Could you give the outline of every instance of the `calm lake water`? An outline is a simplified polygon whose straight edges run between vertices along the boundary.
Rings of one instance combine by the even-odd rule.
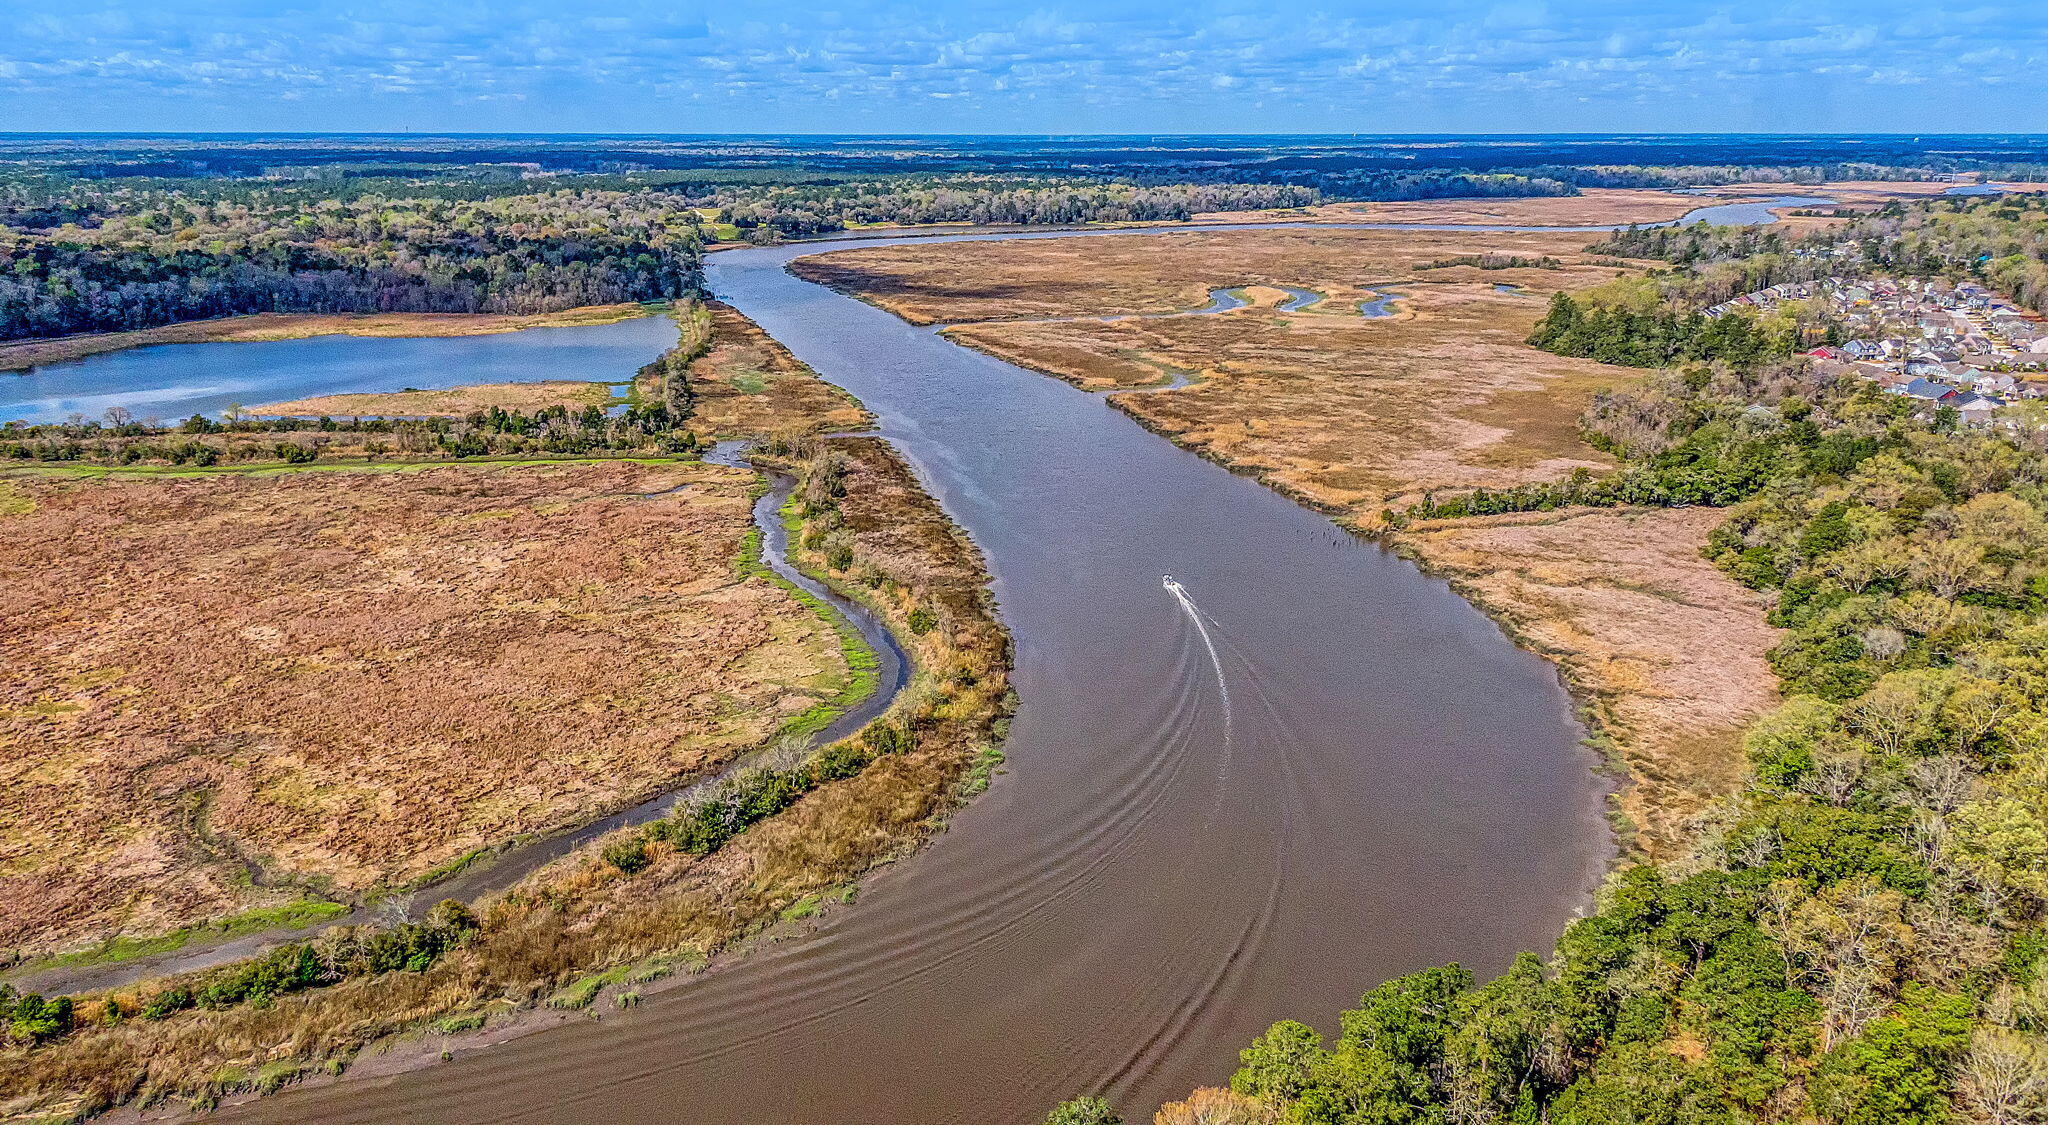
[[[326,394],[444,388],[457,385],[567,380],[625,383],[642,366],[675,342],[677,329],[670,318],[654,315],[603,325],[535,329],[481,336],[426,338],[317,337],[293,341],[168,344],[126,350],[0,375],[0,421],[61,422],[78,413],[96,421],[110,408],[123,407],[139,419],[183,420],[196,413],[215,417],[233,403],[246,407]]]

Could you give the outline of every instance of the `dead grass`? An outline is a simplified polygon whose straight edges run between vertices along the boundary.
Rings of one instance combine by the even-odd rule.
[[[1156,385],[1177,374],[1197,381],[1179,390],[1118,395],[1114,402],[1151,429],[1364,528],[1430,489],[1512,485],[1612,463],[1580,440],[1577,419],[1593,391],[1635,379],[1638,372],[1552,356],[1524,343],[1550,292],[1598,283],[1620,272],[1584,255],[1585,234],[1280,230],[939,245],[840,252],[796,263],[797,270],[921,322],[985,321],[947,328],[949,337],[1096,391]],[[1620,798],[1645,853],[1660,858],[1678,849],[1695,812],[1740,782],[1739,730],[1771,700],[1776,682],[1761,656],[1774,642],[1755,597],[1698,557],[1717,511],[1530,516],[1401,533],[1399,541],[1520,635],[1525,644],[1558,660],[1635,782]],[[1216,315],[1029,323],[999,317],[1077,317],[1199,308],[1210,289],[1250,283],[1255,307]],[[1412,269],[1416,265],[1475,253],[1559,259],[1560,269]],[[1295,314],[1274,310],[1275,283],[1313,289],[1329,299]],[[1356,303],[1391,283],[1400,297],[1392,318],[1359,318]]]
[[[337,394],[260,405],[246,410],[249,415],[268,417],[460,417],[494,408],[530,414],[556,406],[579,412],[590,406],[605,407],[614,400],[610,384],[582,381],[552,380],[536,382],[473,385],[438,390]]]
[[[1762,596],[1739,585],[1699,555],[1708,533],[1724,519],[1717,509],[1624,512],[1597,511],[1504,516],[1439,524],[1399,534],[1398,543],[1509,627],[1531,648],[1556,660],[1597,711],[1597,717],[1634,782],[1618,799],[1637,830],[1636,845],[1651,860],[1673,859],[1684,851],[1693,818],[1714,801],[1739,790],[1746,767],[1738,744],[1741,731],[1776,699],[1776,678],[1763,657],[1779,634],[1763,622]]]
[[[531,314],[389,313],[375,314],[257,314],[175,324],[126,332],[86,334],[42,340],[28,340],[0,343],[0,371],[19,370],[135,347],[174,343],[213,342],[259,342],[337,335],[388,337],[442,337],[495,334],[537,327],[559,327],[608,324],[648,314],[650,306],[630,303],[576,308],[553,313]]]
[[[1588,189],[1576,196],[1339,203],[1279,212],[1260,211],[1203,213],[1193,217],[1197,221],[1266,221],[1295,218],[1342,222],[1429,223],[1478,225],[1553,226],[1563,227],[1658,222],[1676,218],[1704,204],[1698,197],[1655,189]]]
[[[1119,396],[1117,406],[1179,443],[1259,475],[1288,494],[1366,525],[1430,487],[1519,484],[1611,463],[1579,440],[1576,420],[1593,391],[1630,377],[1630,373],[1538,351],[1524,342],[1552,291],[1604,282],[1619,272],[1579,254],[1585,235],[1350,231],[1257,231],[944,245],[840,252],[795,263],[799,274],[857,290],[877,304],[922,322],[986,321],[947,329],[955,340],[1095,390],[1148,386],[1186,375],[1198,384],[1173,392]],[[1214,315],[1034,323],[990,321],[990,317],[1145,313],[1201,307],[1211,289],[1251,283],[1252,308]],[[1481,253],[1558,258],[1562,269],[1412,268],[1447,258]],[[1293,314],[1274,311],[1280,283],[1323,292],[1325,301]],[[1400,294],[1393,317],[1364,319],[1357,307],[1388,283]],[[1522,285],[1521,293],[1498,293],[1495,284]]]
[[[712,315],[712,346],[690,366],[689,380],[696,399],[689,427],[703,437],[718,438],[792,432],[820,433],[865,428],[873,419],[854,397],[824,381],[737,310],[719,303],[707,302]]]
[[[169,480],[18,478],[10,483],[34,508],[8,517],[0,550],[0,782],[0,944],[37,952],[114,934],[147,934],[312,888],[348,895],[411,878],[454,856],[515,834],[574,823],[759,742],[785,715],[833,693],[846,672],[831,630],[764,580],[735,578],[732,562],[748,522],[750,475],[709,465],[615,463],[519,467],[454,467],[407,473],[209,474]]]
[[[881,441],[857,439],[832,443],[845,465],[846,497],[814,517],[823,530],[851,529],[861,547],[843,581],[862,576],[875,605],[910,639],[921,677],[885,720],[916,732],[912,749],[879,758],[858,776],[821,787],[781,814],[756,825],[709,858],[694,858],[661,841],[648,844],[649,867],[630,876],[598,858],[603,841],[542,871],[485,907],[480,937],[421,971],[355,979],[274,1002],[82,1030],[42,1049],[0,1049],[0,1114],[64,1116],[127,1102],[187,1098],[202,1106],[230,1090],[253,1089],[342,1068],[368,1044],[449,1016],[500,1038],[564,985],[598,971],[622,980],[726,949],[773,924],[796,903],[816,897],[916,845],[938,825],[998,728],[1007,700],[1008,638],[994,618],[977,555]],[[942,625],[921,636],[908,633],[906,606],[943,606]],[[133,990],[86,1001],[95,1012],[110,1002],[131,1010],[146,993]]]

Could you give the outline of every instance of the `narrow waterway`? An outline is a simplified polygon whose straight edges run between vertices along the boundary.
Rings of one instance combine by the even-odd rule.
[[[1074,1092],[1104,1091],[1141,1122],[1161,1100],[1226,1079],[1243,1044],[1283,1016],[1324,1021],[1385,978],[1450,959],[1492,974],[1521,949],[1545,949],[1588,896],[1611,852],[1594,765],[1555,673],[1441,584],[1274,493],[1149,434],[1102,399],[971,350],[785,272],[788,260],[837,248],[818,243],[714,254],[709,284],[828,379],[857,394],[987,555],[1020,661],[1008,772],[927,851],[882,874],[813,936],[761,951],[628,1011],[469,1054],[412,1075],[285,1093],[226,1115],[260,1121],[844,1123],[1028,1123]]]

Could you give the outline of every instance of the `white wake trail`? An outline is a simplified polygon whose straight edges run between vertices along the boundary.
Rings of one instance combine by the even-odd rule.
[[[1218,685],[1224,723],[1224,747],[1227,753],[1233,745],[1234,723],[1233,708],[1226,674],[1219,652],[1205,621],[1205,616],[1184,587],[1169,575],[1164,575],[1161,584],[1176,600],[1198,631],[1212,663]]]

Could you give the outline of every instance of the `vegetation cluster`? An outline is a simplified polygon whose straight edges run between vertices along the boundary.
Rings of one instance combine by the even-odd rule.
[[[2048,1109],[2048,641],[2048,456],[2003,434],[1960,431],[1857,379],[1823,383],[1770,354],[1716,352],[1599,400],[1584,421],[1591,438],[1625,462],[1614,476],[1423,504],[1409,514],[1429,518],[1580,504],[1714,504],[1729,510],[1706,550],[1719,567],[1773,598],[1772,620],[1790,632],[1770,656],[1786,698],[1745,736],[1752,773],[1743,792],[1701,820],[1691,855],[1664,867],[1632,866],[1609,881],[1593,914],[1571,925],[1548,961],[1529,953],[1490,983],[1455,965],[1416,972],[1368,992],[1329,1041],[1303,1023],[1280,1022],[1245,1051],[1230,1093],[1209,1092],[1199,1119],[1169,1106],[1160,1121],[1346,1123],[1436,1122],[1671,1123],[1810,1121],[1855,1125],[2042,1121]],[[1560,304],[1548,325],[1559,347],[1585,326]]]
[[[1774,285],[1833,276],[1922,276],[1975,281],[2006,294],[2026,308],[2048,307],[2048,197],[2029,193],[1940,199],[1908,205],[1898,203],[1803,236],[1789,236],[1770,227],[1719,227],[1704,225],[1624,229],[1592,248],[1593,252],[1664,260],[1677,268],[1657,276],[1661,292],[1669,301],[1688,306],[1710,305]]]
[[[0,461],[69,465],[196,467],[277,461],[293,464],[348,460],[397,460],[689,453],[699,441],[665,405],[626,404],[616,415],[593,405],[578,411],[561,405],[528,412],[493,407],[458,418],[264,418],[215,421],[198,414],[173,427],[148,426],[115,412],[101,421],[0,425]]]
[[[259,312],[338,313],[412,312],[527,313],[692,295],[701,287],[697,217],[652,191],[551,191],[473,200],[439,198],[431,193],[310,197],[304,189],[215,184],[154,187],[85,181],[30,190],[19,184],[0,186],[0,340],[137,329],[181,321]]]

